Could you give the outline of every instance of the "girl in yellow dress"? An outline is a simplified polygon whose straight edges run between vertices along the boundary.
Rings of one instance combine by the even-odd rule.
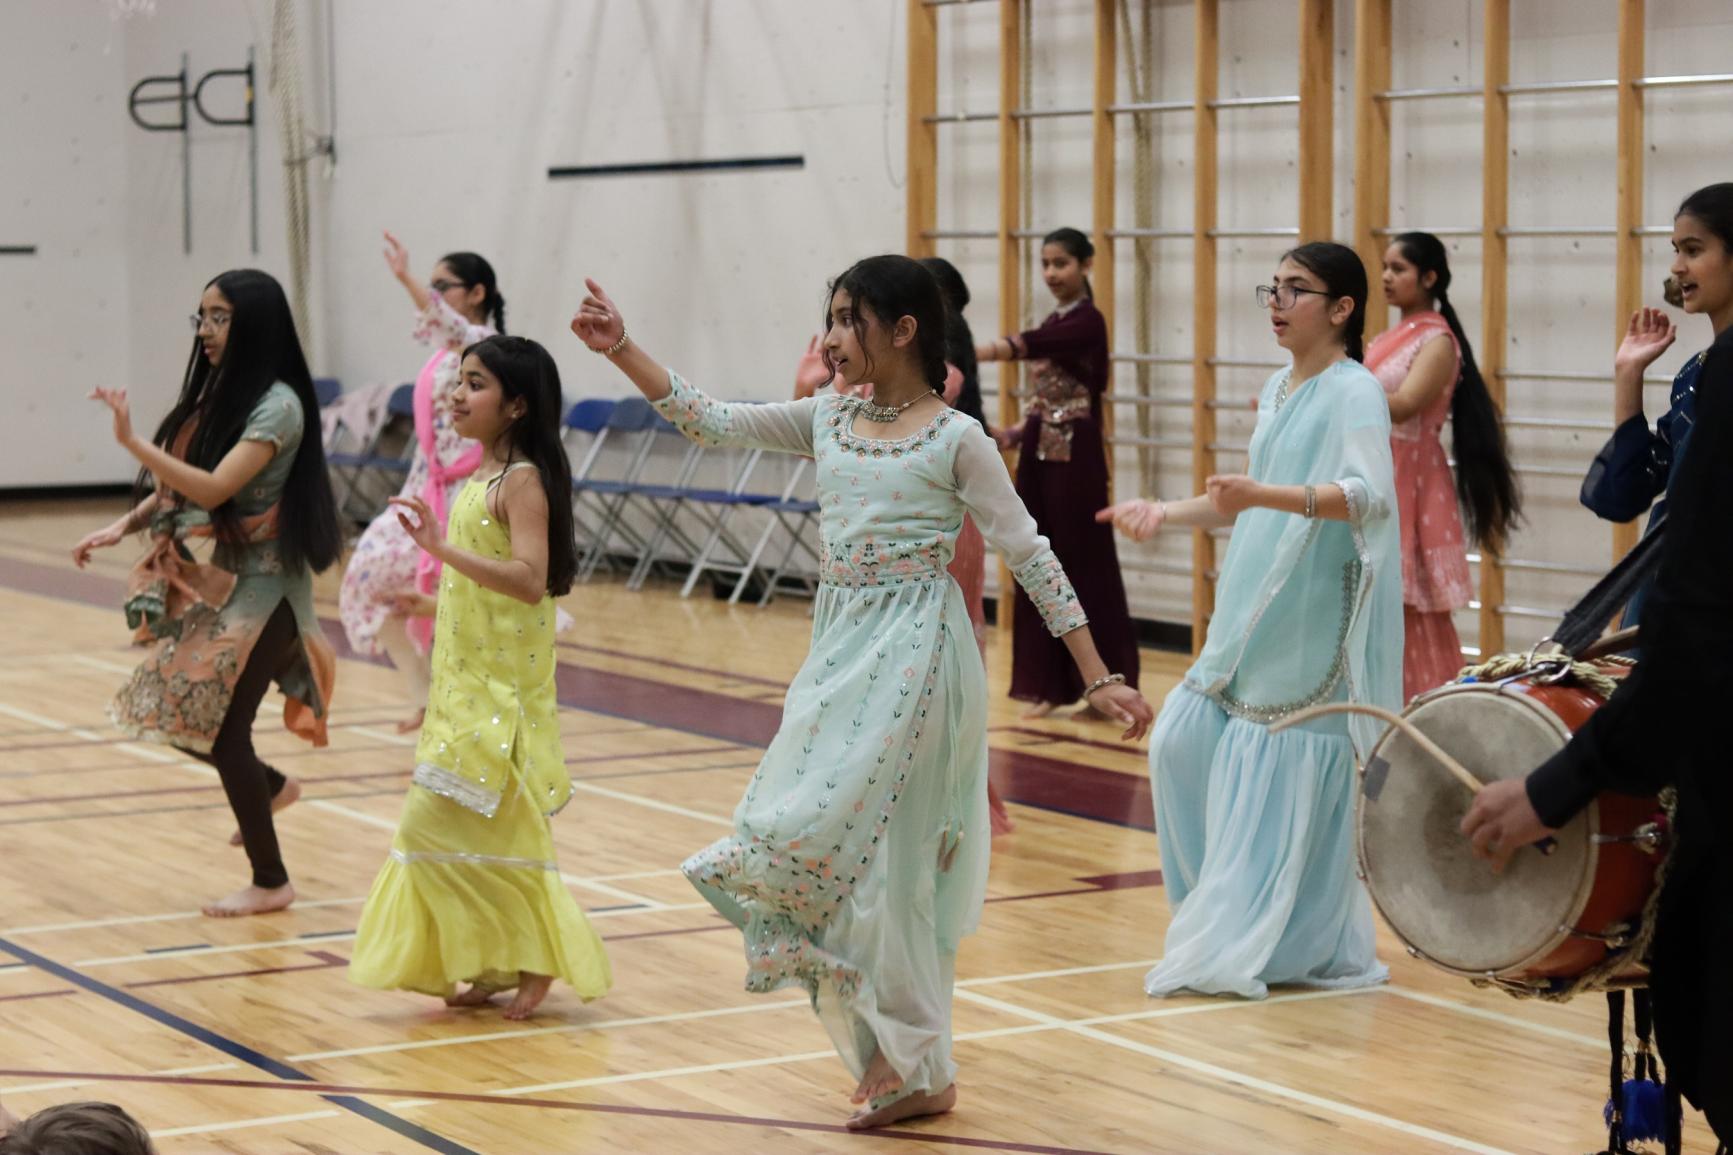
[[[416,544],[443,564],[432,652],[432,683],[410,791],[391,850],[363,910],[349,975],[359,985],[413,990],[442,997],[452,1006],[480,1006],[505,989],[517,992],[504,1017],[526,1019],[560,977],[586,1000],[605,994],[612,982],[606,951],[557,872],[549,821],[572,797],[556,718],[554,596],[569,591],[576,569],[568,460],[560,443],[561,391],[557,368],[543,346],[523,338],[494,335],[465,350],[452,405],[456,430],[484,446],[483,462],[453,502],[447,540],[428,506],[418,498],[391,498]]]

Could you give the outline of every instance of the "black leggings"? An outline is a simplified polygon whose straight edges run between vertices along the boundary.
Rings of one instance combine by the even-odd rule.
[[[287,885],[289,878],[281,856],[271,812],[271,803],[287,782],[283,775],[260,760],[253,747],[252,731],[257,712],[270,683],[299,656],[299,631],[293,610],[285,600],[274,611],[257,640],[235,686],[231,702],[209,754],[194,754],[217,769],[239,828],[252,869],[253,885],[271,889]]]

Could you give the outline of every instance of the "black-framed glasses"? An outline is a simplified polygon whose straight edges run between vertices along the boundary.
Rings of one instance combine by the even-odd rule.
[[[220,331],[226,328],[230,321],[230,314],[226,312],[214,311],[208,314],[197,313],[189,315],[187,319],[193,332],[197,334],[208,324],[213,331]]]
[[[1273,301],[1276,308],[1286,310],[1294,306],[1300,293],[1329,297],[1335,295],[1327,291],[1314,290],[1289,283],[1290,284],[1262,285],[1256,287],[1255,294],[1259,308],[1268,309]]]
[[[435,292],[441,294],[452,289],[465,289],[470,286],[460,281],[454,281],[442,279],[436,279],[430,283],[430,288]]]

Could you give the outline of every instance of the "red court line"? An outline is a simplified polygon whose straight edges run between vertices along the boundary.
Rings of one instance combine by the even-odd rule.
[[[80,992],[75,988],[62,988],[52,990],[10,995],[0,997],[0,1002],[19,1001],[32,999],[76,994]]]
[[[566,765],[573,765],[596,762],[621,762],[645,759],[726,752],[745,752],[739,744],[659,750],[658,751],[584,756],[565,759]]]
[[[557,667],[556,680],[560,705],[745,745],[766,747],[780,723],[782,707],[626,674],[589,669],[562,662]],[[990,765],[1008,800],[1075,816],[1146,830],[1154,830],[1152,797],[1147,777],[1105,770],[1021,750],[990,750]],[[120,596],[123,584],[116,578],[0,556],[0,583],[25,592],[101,605],[114,605]],[[355,657],[336,623],[325,620],[328,636],[339,657]],[[1107,744],[1131,753],[1140,748]]]
[[[219,783],[155,788],[130,791],[103,792],[30,798],[0,800],[0,807],[7,807],[101,800],[117,800],[192,792],[221,791],[222,787]],[[410,772],[407,766],[391,770],[339,775],[309,776],[298,779],[305,785],[326,782],[352,781],[407,776]]]
[[[0,1077],[240,1089],[326,1095],[360,1095],[375,1098],[409,1098],[470,1104],[490,1104],[591,1114],[612,1115],[836,1134],[862,1139],[892,1139],[971,1149],[1010,1152],[1020,1155],[1115,1155],[1109,1152],[889,1128],[860,1132],[852,1131],[840,1124],[683,1110],[502,1095],[304,1082],[267,1082],[249,1079],[8,1069],[0,1069]]]
[[[558,648],[593,653],[646,663],[664,668],[712,675],[730,682],[769,686],[781,691],[786,689],[787,682],[753,675],[730,672],[712,667],[702,667],[677,662],[664,658],[654,657],[580,643],[556,642]]]
[[[126,989],[137,989],[160,986],[188,984],[232,978],[254,977],[267,975],[327,969],[347,965],[349,960],[325,951],[307,951],[307,955],[320,961],[311,964],[255,969],[134,982],[122,984]]]
[[[1131,754],[1143,755],[1147,752],[1142,748],[1131,746],[1125,743],[1065,735],[1037,729],[1012,725],[989,727],[989,733],[1008,733],[1040,738],[1051,744],[1069,744]]]

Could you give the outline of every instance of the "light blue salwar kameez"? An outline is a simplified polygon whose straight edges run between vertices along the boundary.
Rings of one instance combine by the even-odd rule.
[[[820,508],[821,568],[809,654],[788,690],[783,719],[734,814],[735,832],[687,859],[682,869],[704,897],[743,931],[751,992],[803,986],[845,1063],[858,1079],[878,1051],[904,1080],[901,1092],[873,1102],[874,1109],[905,1094],[943,1091],[955,1078],[950,1024],[955,951],[979,921],[988,869],[986,682],[962,593],[946,571],[966,512],[1008,563],[1056,636],[1086,624],[1070,583],[1017,495],[997,450],[980,425],[946,409],[913,436],[892,441],[856,435],[859,399],[829,396],[775,404],[721,404],[671,374],[672,393],[656,407],[687,435],[701,442],[798,453],[815,457]]]
[[[1387,402],[1377,379],[1356,361],[1343,360],[1278,399],[1287,371],[1274,375],[1262,389],[1247,473],[1271,485],[1340,485],[1350,506],[1348,521],[1313,519],[1259,507],[1238,514],[1217,586],[1216,608],[1201,655],[1163,705],[1151,738],[1150,761],[1163,874],[1172,912],[1163,958],[1144,978],[1147,993],[1160,996],[1183,991],[1263,998],[1272,983],[1346,988],[1384,982],[1389,972],[1376,960],[1370,901],[1354,870],[1355,754],[1368,751],[1381,725],[1361,717],[1332,716],[1272,734],[1270,725],[1312,704],[1344,700],[1400,709],[1403,632],[1400,561]]]

